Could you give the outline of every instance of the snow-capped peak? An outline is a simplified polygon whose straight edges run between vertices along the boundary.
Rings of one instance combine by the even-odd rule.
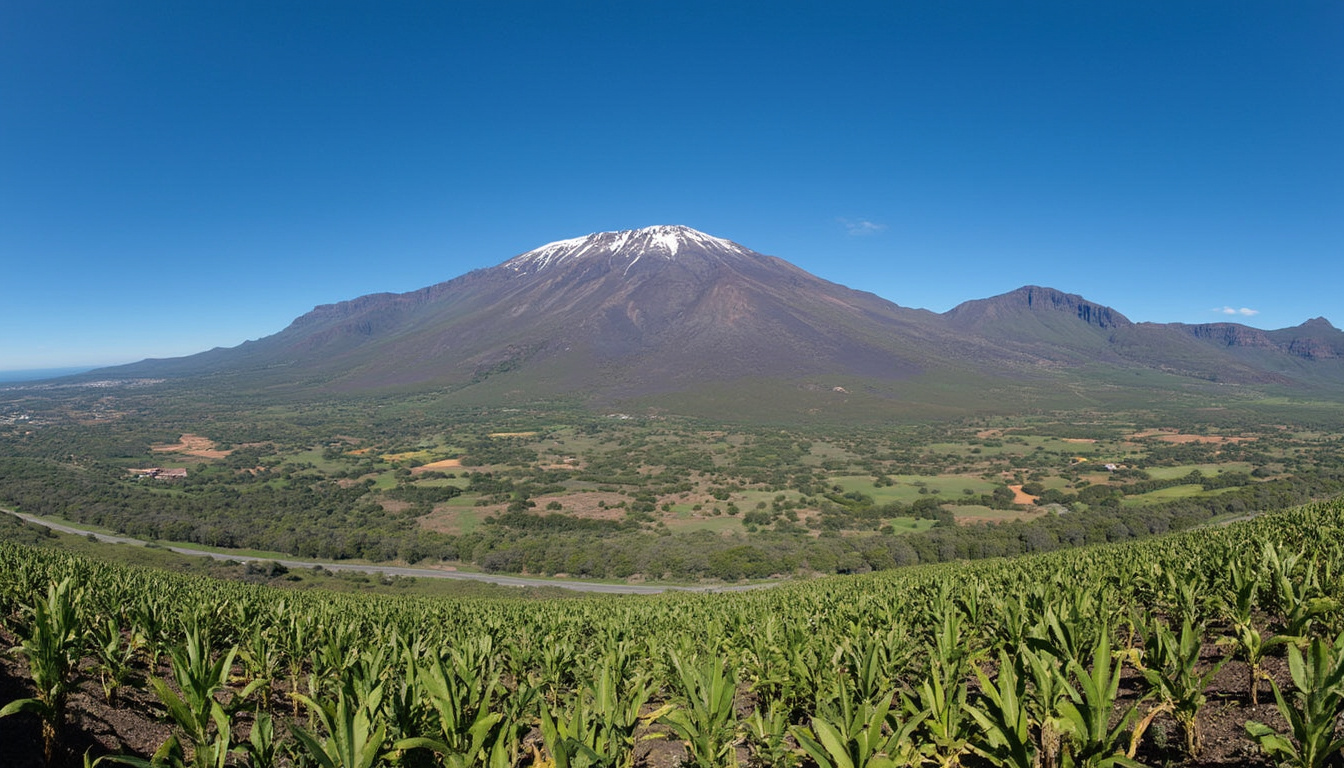
[[[661,225],[638,229],[596,233],[581,237],[552,242],[509,260],[503,266],[519,273],[537,272],[550,266],[583,258],[615,258],[627,260],[626,271],[645,255],[672,260],[685,248],[712,252],[720,255],[748,253],[747,249],[727,240],[711,236],[688,227],[677,225]]]

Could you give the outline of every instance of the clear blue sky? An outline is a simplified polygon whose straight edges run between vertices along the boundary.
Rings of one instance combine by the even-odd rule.
[[[183,2],[11,0],[0,5],[0,370],[119,362],[192,353],[274,333],[314,306],[381,291],[407,291],[456,277],[556,239],[656,224],[684,224],[788,260],[827,279],[935,311],[1033,283],[1078,293],[1141,321],[1235,321],[1275,329],[1322,315],[1344,326],[1344,2],[1290,2],[686,2]]]

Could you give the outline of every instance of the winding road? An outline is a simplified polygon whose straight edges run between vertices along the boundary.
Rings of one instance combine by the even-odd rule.
[[[288,568],[309,569],[318,567],[335,572],[356,572],[418,578],[432,578],[465,580],[517,587],[556,587],[583,592],[618,594],[657,594],[670,591],[695,592],[734,592],[773,586],[775,583],[705,587],[664,586],[556,580],[413,567],[265,558],[201,550],[187,547],[162,545],[166,550],[185,555],[211,558],[222,561],[249,562],[275,562]],[[88,531],[12,510],[0,508],[0,512],[8,513],[27,522],[74,535],[92,536],[100,542],[144,546],[148,542],[132,538]]]

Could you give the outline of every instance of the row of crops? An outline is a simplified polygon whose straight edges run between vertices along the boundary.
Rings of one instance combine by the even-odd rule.
[[[116,744],[102,760],[140,765],[368,768],[375,766],[513,766],[750,765],[775,767],[1200,765],[1211,745],[1204,732],[1210,703],[1259,716],[1237,724],[1235,737],[1246,762],[1308,766],[1340,765],[1344,744],[1336,736],[1344,701],[1344,502],[1280,512],[1243,523],[1131,544],[1026,558],[825,579],[739,594],[608,597],[560,601],[454,601],[292,592],[101,564],[56,551],[0,543],[0,638],[13,649],[29,696],[3,703],[1,714],[40,724],[48,764],[96,762],[101,753],[69,754],[85,715],[71,705],[77,695],[154,722],[166,736],[156,744]]]

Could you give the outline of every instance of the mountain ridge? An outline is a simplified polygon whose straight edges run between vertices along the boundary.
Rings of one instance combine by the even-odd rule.
[[[92,372],[99,375],[227,376],[238,388],[265,391],[357,392],[423,390],[469,394],[479,400],[576,396],[593,404],[749,387],[780,391],[833,392],[859,386],[878,400],[894,403],[916,396],[938,399],[946,381],[1003,393],[1021,387],[1087,386],[1088,369],[1152,371],[1197,383],[1328,387],[1344,379],[1344,333],[1320,317],[1291,328],[1264,331],[1235,323],[1183,324],[1135,323],[1118,311],[1075,294],[1036,285],[965,302],[944,313],[906,308],[867,292],[827,281],[781,259],[684,226],[657,226],[557,240],[504,261],[413,292],[371,294],[313,308],[275,334],[234,347],[163,361],[148,361]]]

